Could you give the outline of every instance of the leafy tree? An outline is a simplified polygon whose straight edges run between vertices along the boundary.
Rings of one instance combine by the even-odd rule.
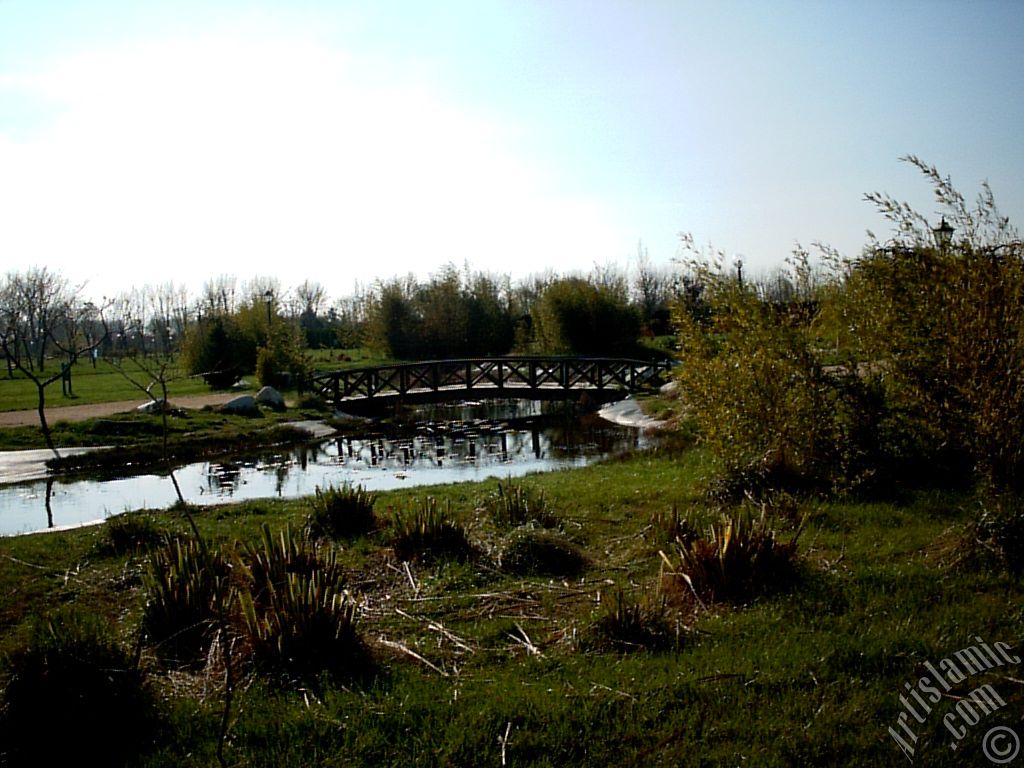
[[[577,276],[554,280],[544,291],[533,315],[535,338],[541,351],[593,355],[615,355],[628,353],[635,349],[640,330],[640,316],[636,309],[630,305],[624,293],[606,285],[598,285]]]
[[[449,264],[426,283],[420,283],[410,276],[403,280],[395,279],[378,285],[369,303],[368,314],[369,341],[371,345],[391,356],[401,359],[445,358],[481,355],[499,355],[508,353],[514,338],[514,324],[507,290],[495,278],[482,274],[461,274]]]

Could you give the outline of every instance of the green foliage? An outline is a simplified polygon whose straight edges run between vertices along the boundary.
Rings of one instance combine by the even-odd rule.
[[[244,332],[236,320],[230,316],[224,315],[205,319],[190,327],[182,343],[182,354],[185,367],[189,374],[201,376],[211,386],[217,388],[228,388],[244,373],[252,371],[256,361],[257,340]]]
[[[148,644],[155,646],[160,656],[169,661],[194,662],[206,651],[213,636],[217,619],[226,613],[229,590],[230,567],[219,550],[211,550],[193,537],[175,537],[151,553],[149,564],[142,580],[147,597],[143,618],[144,636]]]
[[[699,425],[701,437],[719,459],[732,495],[774,487],[852,488],[867,486],[890,488],[894,482],[980,480],[992,486],[1020,489],[1024,481],[1024,247],[996,208],[987,187],[972,210],[947,180],[915,158],[906,158],[926,174],[959,235],[951,244],[933,245],[925,217],[881,194],[867,196],[897,227],[896,239],[885,246],[875,243],[858,258],[846,259],[825,248],[828,280],[815,282],[806,252],[797,252],[791,277],[772,286],[743,285],[716,263],[693,263],[710,313],[705,320],[679,306],[676,313],[682,356],[681,395]]]
[[[646,650],[653,651],[679,647],[680,643],[677,628],[672,626],[666,601],[663,597],[647,594],[639,599],[626,595],[621,588],[603,601],[600,613],[585,633],[582,645],[585,649],[613,650],[621,653]]]
[[[569,577],[578,575],[587,567],[588,561],[581,549],[563,534],[557,531],[538,529],[529,524],[516,529],[510,534],[500,554],[500,564],[502,569],[515,575],[540,575],[560,577]]]
[[[153,548],[166,539],[167,531],[156,522],[152,516],[142,512],[127,512],[109,518],[104,525],[105,549],[117,555],[147,551]]]
[[[1018,243],[990,247],[961,242],[945,249],[895,246],[874,251],[855,262],[843,297],[852,332],[851,352],[864,360],[876,360],[891,408],[902,415],[902,430],[924,456],[946,459],[943,465],[973,468],[977,476],[995,485],[1020,488],[1024,482],[1024,248]]]
[[[533,313],[535,335],[538,347],[541,351],[595,355],[617,355],[631,352],[636,348],[640,330],[640,317],[636,308],[630,305],[624,291],[617,291],[611,286],[596,284],[582,278],[563,278],[553,282],[546,287]]]
[[[998,494],[985,497],[981,500],[979,517],[973,526],[973,546],[979,546],[992,555],[998,563],[1013,575],[1018,577],[1024,574],[1024,500],[1013,494]]]
[[[275,538],[265,524],[261,546],[245,548],[248,572],[251,588],[239,596],[245,636],[257,668],[289,682],[314,682],[323,671],[338,679],[352,679],[365,676],[370,671],[370,661],[355,629],[357,602],[345,588],[345,575],[332,550],[293,536],[288,527]]]
[[[529,523],[534,523],[545,528],[553,528],[559,525],[558,517],[550,510],[543,491],[515,482],[510,478],[503,482],[499,481],[497,490],[485,498],[484,505],[495,526],[502,529],[510,529]]]
[[[368,325],[371,345],[395,358],[402,359],[443,358],[506,354],[512,346],[514,335],[513,321],[506,288],[497,280],[482,273],[461,275],[453,266],[448,265],[426,283],[419,283],[410,277],[404,280],[395,279],[378,285],[368,308]]]
[[[452,516],[450,499],[446,503],[446,507],[442,512],[435,497],[425,497],[414,508],[397,511],[393,516],[391,543],[397,557],[401,560],[429,560],[445,558],[465,559],[471,556],[473,549],[469,542],[465,528]]]
[[[328,486],[323,489],[316,487],[314,496],[309,501],[311,510],[307,520],[306,529],[309,536],[314,539],[325,538],[338,539],[365,533],[373,530],[376,524],[374,509],[377,495],[367,491],[360,485],[355,487],[350,483],[345,483],[340,487]]]
[[[75,610],[66,609],[35,623],[28,642],[4,660],[8,679],[0,712],[0,764],[14,766],[73,765],[119,765],[150,747],[158,722],[156,700],[136,657],[121,647],[101,618]]]
[[[301,330],[287,321],[267,313],[266,305],[255,298],[232,313],[219,310],[189,327],[182,344],[183,363],[189,374],[201,376],[211,386],[221,388],[229,387],[243,374],[258,372],[261,383],[277,386],[294,382],[301,386],[307,379],[309,365],[304,356],[305,340]]]
[[[255,374],[260,384],[265,386],[286,387],[294,385],[303,390],[311,378],[312,368],[304,353],[304,345],[301,333],[296,327],[281,321],[273,323],[266,344],[258,348],[255,363]]]
[[[799,527],[788,542],[780,542],[769,525],[764,506],[759,517],[754,519],[748,507],[723,514],[719,521],[710,525],[703,536],[689,541],[679,540],[668,556],[662,551],[663,569],[662,578],[665,589],[685,601],[693,596],[703,605],[721,602],[743,602],[758,595],[785,587],[794,580],[796,574],[797,540],[803,527]]]
[[[840,378],[826,374],[811,324],[763,301],[755,290],[740,283],[721,269],[707,264],[700,268],[711,318],[703,323],[685,310],[676,313],[681,359],[680,396],[697,422],[700,437],[720,461],[725,476],[740,478],[740,492],[751,486],[830,486],[845,464],[842,416],[845,412]],[[858,388],[856,379],[849,386]]]
[[[326,582],[342,587],[346,576],[333,549],[294,535],[290,527],[285,527],[275,536],[268,525],[264,523],[261,527],[261,538],[258,545],[248,545],[243,548],[244,558],[243,566],[255,604],[264,607],[269,604],[269,597],[273,590],[283,586],[289,575],[298,574],[308,578],[319,573]]]

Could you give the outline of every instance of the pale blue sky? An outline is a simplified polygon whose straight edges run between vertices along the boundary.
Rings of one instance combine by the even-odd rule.
[[[424,275],[449,261],[518,276],[551,267],[562,271],[631,260],[641,239],[656,263],[670,263],[684,230],[761,270],[780,264],[796,242],[823,240],[853,254],[864,242],[866,228],[883,235],[887,227],[862,198],[866,191],[888,191],[934,213],[928,187],[898,157],[911,152],[936,165],[970,196],[988,179],[1004,212],[1019,225],[1024,217],[1024,155],[1018,133],[1024,117],[1024,4],[1016,2],[706,2],[519,0],[512,2],[127,2],[0,0],[0,269],[51,265],[100,294],[173,279],[193,286],[219,274],[277,276],[285,286],[316,278],[338,297],[362,282],[412,270]]]

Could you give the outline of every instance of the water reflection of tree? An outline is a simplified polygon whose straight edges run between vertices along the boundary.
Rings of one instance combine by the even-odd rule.
[[[54,526],[53,513],[51,503],[54,482],[54,478],[52,476],[47,478],[46,482],[45,501],[45,507],[47,515],[47,528],[52,529]]]

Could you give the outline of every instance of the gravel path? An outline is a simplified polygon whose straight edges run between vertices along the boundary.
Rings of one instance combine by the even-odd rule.
[[[47,420],[51,426],[59,421],[81,421],[93,418],[100,418],[134,410],[145,402],[141,399],[93,404],[53,407],[47,407],[46,412]],[[238,392],[186,396],[172,399],[173,406],[196,409],[211,405],[220,405],[244,393]],[[40,424],[36,409],[31,410],[0,412],[0,427],[31,426]]]

